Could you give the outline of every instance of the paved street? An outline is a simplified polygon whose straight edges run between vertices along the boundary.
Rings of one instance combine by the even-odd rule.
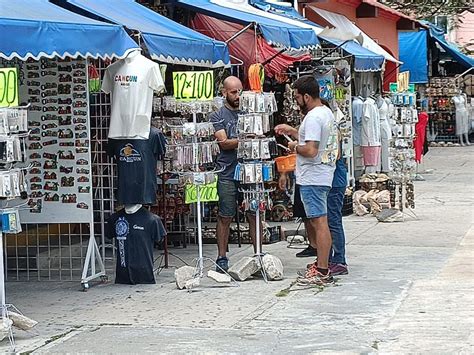
[[[217,353],[342,353],[474,353],[474,231],[473,224],[474,186],[474,146],[462,148],[431,148],[424,165],[425,169],[434,169],[433,173],[424,175],[426,180],[415,185],[417,219],[409,218],[404,223],[390,224],[378,223],[374,217],[349,216],[344,219],[347,238],[347,252],[350,274],[339,277],[336,285],[325,289],[292,287],[288,293],[284,291],[295,280],[296,274],[309,260],[294,258],[296,249],[288,249],[286,241],[267,246],[265,250],[280,257],[284,261],[286,278],[282,281],[265,284],[261,278],[240,283],[240,287],[217,287],[208,280],[203,280],[204,287],[190,293],[176,289],[172,269],[164,270],[157,278],[158,285],[129,286],[99,283],[86,293],[80,292],[80,283],[52,282],[7,283],[7,302],[15,304],[23,313],[40,322],[35,333],[16,332],[17,350],[22,352],[53,353],[77,352],[82,353],[192,353],[196,352]],[[231,246],[231,262],[251,254],[251,248]],[[197,252],[192,245],[187,249],[170,249],[189,263]],[[205,255],[215,257],[215,245],[205,245]],[[171,258],[172,266],[182,266],[178,259]],[[9,349],[4,339],[2,349]]]

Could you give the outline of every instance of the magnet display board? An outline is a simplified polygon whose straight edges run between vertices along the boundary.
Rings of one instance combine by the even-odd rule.
[[[30,103],[28,118],[28,126],[30,134],[26,142],[26,162],[32,166],[27,175],[29,190],[29,209],[22,210],[21,223],[92,223],[92,182],[90,128],[87,71],[87,62],[81,59],[42,59],[38,61],[18,62],[20,78],[20,100],[24,103]]]

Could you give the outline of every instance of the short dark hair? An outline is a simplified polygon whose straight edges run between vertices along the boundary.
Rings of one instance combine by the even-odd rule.
[[[298,93],[302,95],[308,94],[309,95],[313,98],[315,99],[320,97],[320,88],[316,78],[310,75],[304,75],[306,76],[302,76],[293,83],[293,89],[299,90],[298,91]]]

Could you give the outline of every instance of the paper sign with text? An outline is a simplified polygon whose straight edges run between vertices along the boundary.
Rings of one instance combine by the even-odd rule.
[[[13,107],[18,106],[19,102],[18,85],[18,68],[0,68],[0,107]]]
[[[214,93],[214,82],[213,71],[190,71],[188,72],[173,72],[173,81],[174,97],[178,100],[182,101],[203,100],[212,100]]]
[[[217,179],[215,182],[208,184],[203,185],[199,185],[200,202],[215,202],[219,200],[217,192]],[[185,203],[188,204],[197,202],[197,189],[196,185],[186,185],[185,192]]]

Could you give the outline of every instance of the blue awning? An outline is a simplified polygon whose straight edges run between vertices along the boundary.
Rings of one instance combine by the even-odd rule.
[[[137,3],[133,0],[65,0],[70,4],[93,15],[124,26],[131,30],[139,31],[142,38],[153,59],[168,63],[212,67],[229,66],[230,62],[228,47],[224,42],[217,41],[199,33],[167,18]]]
[[[31,58],[37,60],[42,57],[52,58],[57,56],[63,58],[67,56],[72,57],[99,57],[104,58],[123,57],[131,50],[138,47],[121,26],[112,25],[87,18],[68,11],[51,3],[47,0],[0,0],[0,29],[1,33],[0,48],[0,57],[9,60],[13,58],[24,60]]]
[[[443,30],[430,23],[422,22],[430,26],[429,31],[430,37],[434,40],[455,60],[462,65],[468,68],[474,67],[474,58],[468,56],[463,53],[453,44],[446,41]]]
[[[400,68],[401,72],[406,71],[410,71],[410,83],[428,83],[428,64],[427,41],[427,30],[421,30],[418,32],[399,32],[398,38],[399,40],[399,59],[404,62]]]
[[[233,7],[233,3],[229,3],[229,7],[221,5],[210,0],[176,0],[176,4],[192,10],[199,13],[223,20],[244,25],[254,23],[257,25],[266,41],[275,46],[293,49],[306,49],[316,47],[319,43],[318,39],[312,29],[308,28],[303,28],[280,21],[272,19],[253,13],[237,9],[237,4]]]
[[[348,53],[354,55],[354,70],[362,72],[373,71],[381,71],[384,61],[384,57],[369,50],[363,47],[358,43],[354,41],[345,41],[329,38],[330,37],[320,35],[319,37],[324,40],[342,48]],[[287,6],[280,4],[271,2],[271,3],[264,0],[250,0],[249,3],[255,7],[263,11],[301,22],[306,25],[321,28],[321,26],[310,21],[303,16],[291,6]]]

